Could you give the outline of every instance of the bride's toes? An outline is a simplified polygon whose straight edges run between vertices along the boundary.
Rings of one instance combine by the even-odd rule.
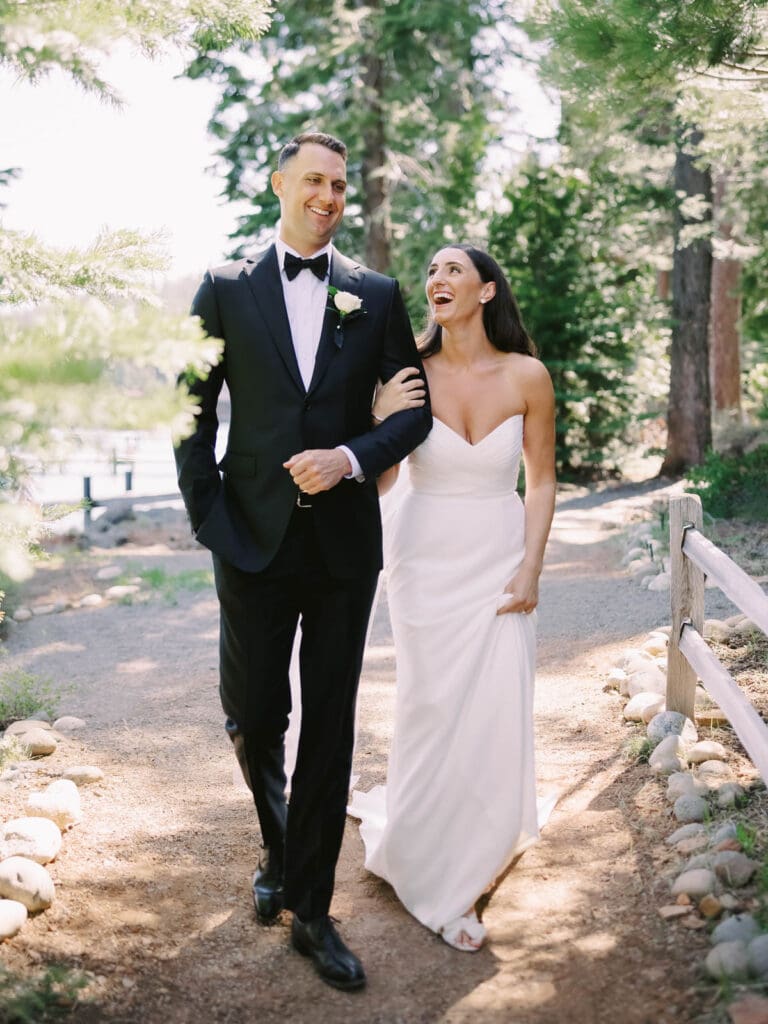
[[[442,928],[439,933],[445,942],[457,950],[468,952],[477,952],[485,942],[486,930],[473,912],[454,920]]]

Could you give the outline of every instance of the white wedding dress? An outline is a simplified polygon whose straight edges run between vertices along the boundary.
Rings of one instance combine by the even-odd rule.
[[[395,725],[386,786],[353,793],[348,813],[359,819],[366,851],[365,866],[392,885],[405,907],[422,923],[436,932],[465,913],[519,853],[538,838],[532,714],[535,659],[535,614],[495,614],[499,597],[524,555],[524,508],[516,489],[522,448],[523,416],[517,415],[504,421],[474,446],[437,419],[426,441],[408,458],[409,483],[385,527],[385,570],[397,665]]]

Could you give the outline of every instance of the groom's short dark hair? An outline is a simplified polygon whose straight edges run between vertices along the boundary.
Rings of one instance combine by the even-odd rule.
[[[347,157],[347,147],[342,141],[329,134],[320,132],[307,132],[297,135],[284,145],[279,155],[278,162],[278,169],[281,170],[286,162],[296,155],[302,145],[307,144],[321,145],[338,154],[346,161]]]

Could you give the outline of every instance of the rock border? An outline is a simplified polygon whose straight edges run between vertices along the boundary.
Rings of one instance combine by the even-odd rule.
[[[113,584],[102,591],[92,591],[73,601],[61,600],[53,602],[19,606],[10,617],[9,621],[21,624],[34,618],[63,612],[67,610],[101,606],[105,601],[120,601],[138,594],[141,590],[145,582],[140,576],[132,576],[124,584]],[[125,575],[125,569],[118,565],[108,565],[100,568],[94,573],[94,578],[97,582],[104,583],[117,579]]]
[[[737,808],[748,795],[728,762],[735,754],[719,741],[699,739],[697,726],[714,726],[729,721],[723,711],[711,700],[699,680],[695,698],[695,722],[678,713],[666,710],[666,656],[671,626],[652,630],[638,647],[625,649],[609,674],[605,690],[615,689],[624,700],[622,718],[645,732],[649,771],[667,786],[665,796],[678,827],[664,840],[681,858],[670,874],[670,901],[657,909],[660,916],[692,930],[711,929],[712,946],[701,968],[713,982],[768,986],[768,925],[753,912],[761,906],[748,889],[761,865],[745,853],[737,819],[713,820],[714,815]],[[652,525],[646,521],[629,529],[622,564],[641,585],[657,591],[670,589],[668,558],[659,556],[660,546],[652,537]],[[768,1021],[768,998],[753,992],[738,998],[727,1007],[733,1024],[755,1024]],[[740,614],[724,620],[705,620],[703,636],[720,643],[760,630],[746,615]]]
[[[25,815],[0,822],[0,942],[11,939],[22,930],[30,914],[42,913],[52,905],[56,895],[55,884],[46,866],[55,860],[61,849],[65,834],[81,822],[82,814],[79,787],[104,780],[104,772],[94,765],[70,765],[57,772],[58,777],[41,789],[30,789],[25,802]],[[9,746],[12,741],[24,755],[10,762],[0,775],[0,785],[13,787],[29,784],[31,773],[37,770],[39,760],[54,753],[70,734],[86,728],[87,722],[73,716],[64,716],[51,723],[35,719],[27,719],[11,723],[0,737],[0,746]]]

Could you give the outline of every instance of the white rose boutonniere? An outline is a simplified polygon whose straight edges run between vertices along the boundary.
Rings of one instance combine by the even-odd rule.
[[[340,290],[333,286],[329,286],[328,293],[333,301],[333,305],[328,307],[338,313],[339,318],[334,339],[338,348],[342,348],[343,340],[343,324],[350,319],[365,314],[361,297],[350,292]]]
[[[351,293],[330,288],[334,303],[342,318],[352,313],[362,309],[362,298]]]

